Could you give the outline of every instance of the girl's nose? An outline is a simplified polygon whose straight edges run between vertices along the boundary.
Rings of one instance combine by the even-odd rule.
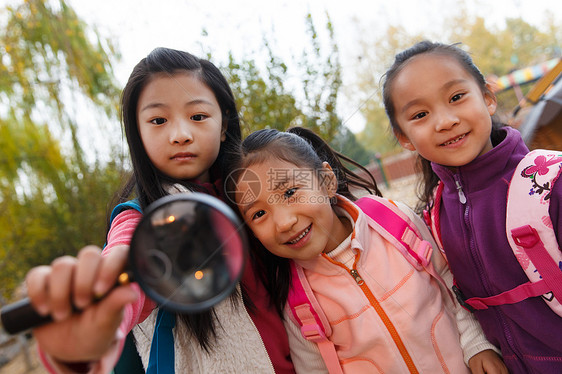
[[[278,232],[285,232],[290,231],[297,222],[297,216],[291,210],[286,207],[279,207],[276,212],[274,217],[275,219],[275,224]]]
[[[193,140],[193,136],[188,122],[183,120],[179,120],[171,126],[170,139],[171,144],[182,144],[191,142]]]
[[[447,110],[443,110],[438,113],[433,113],[436,118],[436,131],[442,131],[450,129],[459,123],[459,119],[457,115],[453,111]]]

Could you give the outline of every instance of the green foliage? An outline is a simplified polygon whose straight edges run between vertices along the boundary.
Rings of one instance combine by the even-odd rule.
[[[353,96],[349,99],[354,99],[366,121],[365,129],[356,135],[360,145],[372,152],[381,155],[398,152],[400,148],[392,132],[382,104],[381,77],[386,70],[392,63],[397,52],[410,46],[423,38],[419,35],[409,35],[402,26],[389,26],[385,34],[373,41],[360,40],[360,45],[362,52],[356,68],[357,74],[357,81],[352,88]]]
[[[270,50],[270,59],[267,68],[267,77],[263,78],[254,61],[243,61],[239,63],[235,62],[231,53],[229,57],[229,62],[226,68],[229,81],[236,99],[242,121],[242,128],[245,136],[258,129],[271,128],[282,130],[302,122],[303,114],[297,107],[295,98],[286,89],[283,82],[288,68],[276,57],[272,55]]]
[[[335,150],[347,156],[353,160],[364,166],[368,165],[375,157],[373,153],[368,151],[361,145],[352,131],[346,127],[341,126],[335,136],[330,143],[330,146]]]
[[[123,165],[117,162],[103,163],[85,151],[76,115],[80,108],[89,105],[99,109],[100,122],[115,124],[119,94],[108,55],[117,55],[111,43],[101,39],[77,17],[64,1],[27,0],[16,6],[7,6],[1,9],[0,46],[0,202],[0,293],[8,297],[30,267],[48,263],[55,257],[65,254],[74,254],[77,249],[89,243],[103,244],[105,231],[105,205],[116,188]]]
[[[561,55],[560,46],[562,42],[562,27],[555,25],[552,18],[547,18],[545,24],[546,31],[542,31],[520,18],[506,19],[505,29],[491,29],[486,27],[484,18],[477,17],[470,22],[461,14],[454,21],[457,25],[450,37],[450,41],[460,41],[465,49],[471,53],[475,63],[486,77],[495,76],[501,76],[509,73],[514,70],[534,65]],[[512,89],[498,94],[498,108],[497,113],[500,118],[507,120],[518,103],[518,98]],[[523,95],[530,89],[530,85],[522,88]]]
[[[113,74],[106,51],[114,54],[115,50],[110,42],[99,39],[93,43],[85,34],[96,31],[88,29],[75,13],[64,1],[52,2],[44,0],[27,0],[17,7],[9,7],[4,8],[7,18],[6,24],[2,28],[1,40],[2,54],[2,71],[11,76],[1,80],[0,90],[15,96],[14,101],[28,104],[27,110],[36,102],[46,98],[60,108],[65,107],[60,98],[60,89],[69,79],[94,103],[105,108],[112,115],[116,107],[119,90],[114,84]]]
[[[231,85],[240,112],[244,137],[257,129],[272,128],[282,131],[294,126],[303,126],[311,129],[321,136],[341,152],[363,164],[368,164],[373,156],[356,139],[355,135],[343,125],[337,113],[336,106],[341,86],[341,65],[339,61],[339,51],[335,41],[333,26],[327,14],[326,29],[328,42],[323,43],[310,14],[305,19],[310,46],[304,50],[297,64],[300,74],[291,74],[302,76],[302,85],[298,87],[287,87],[287,82],[291,81],[289,67],[275,54],[269,41],[264,37],[263,45],[268,58],[264,68],[260,70],[256,61],[247,58],[238,63],[230,53],[228,63],[223,69]]]
[[[449,37],[450,42],[461,42],[466,49],[471,53],[475,63],[486,76],[492,74],[499,76],[504,75],[513,70],[536,64],[560,55],[560,46],[562,41],[554,31],[557,27],[559,36],[562,27],[551,24],[547,32],[541,31],[536,27],[519,18],[506,19],[505,29],[491,29],[486,26],[484,17],[477,17],[471,22],[467,22],[467,17],[460,15],[455,19],[457,26]]]
[[[336,106],[341,85],[341,68],[338,48],[335,41],[333,26],[327,14],[326,28],[328,43],[324,48],[310,13],[305,20],[310,41],[310,48],[304,50],[297,66],[302,77],[302,86],[297,88],[285,86],[290,80],[289,68],[273,51],[268,40],[264,38],[264,48],[268,57],[264,71],[260,71],[255,60],[244,60],[238,63],[230,54],[228,64],[225,68],[240,110],[245,135],[258,129],[269,128],[284,130],[292,126],[303,126],[311,129],[328,141],[334,138],[343,124],[337,114]],[[303,99],[297,101],[297,96]]]
[[[311,42],[311,50],[304,50],[301,65],[304,69],[303,87],[307,116],[304,126],[309,128],[328,141],[332,140],[341,126],[341,120],[338,116],[336,110],[339,91],[342,83],[341,76],[341,65],[339,59],[339,50],[334,37],[334,29],[328,14],[326,28],[328,33],[329,47],[328,54],[323,56],[317,32],[310,14],[306,18],[307,29]]]
[[[397,152],[400,148],[391,129],[384,109],[380,103],[382,103],[382,97],[380,101],[370,100],[362,110],[366,120],[366,126],[364,130],[357,134],[357,138],[360,144],[369,151],[383,155]]]

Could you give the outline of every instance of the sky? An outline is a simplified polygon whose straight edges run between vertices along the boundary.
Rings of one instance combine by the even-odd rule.
[[[101,0],[67,0],[81,18],[98,29],[101,35],[114,41],[122,54],[122,59],[114,66],[118,81],[124,85],[134,65],[154,48],[161,46],[185,50],[200,56],[212,51],[213,62],[225,61],[229,51],[238,57],[253,57],[260,60],[264,34],[273,45],[275,54],[288,61],[301,53],[305,43],[310,40],[305,32],[305,15],[310,12],[318,30],[323,30],[327,12],[332,20],[342,62],[344,87],[351,78],[350,61],[358,56],[357,41],[365,35],[359,35],[360,30],[371,33],[384,32],[388,25],[402,25],[408,32],[432,35],[443,29],[443,23],[457,11],[458,2],[454,0],[279,0]],[[562,22],[562,2],[558,0],[467,0],[462,3],[470,14],[486,17],[487,26],[502,26],[506,17],[520,17],[539,28],[547,12],[553,14]],[[356,109],[340,105],[339,113],[353,131],[360,131],[364,124]],[[207,35],[201,36],[204,28]]]

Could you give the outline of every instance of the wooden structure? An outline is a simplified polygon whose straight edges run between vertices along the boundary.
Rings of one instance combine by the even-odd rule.
[[[520,131],[524,140],[530,149],[535,149],[540,148],[545,149],[562,150],[562,58],[559,58],[550,70],[549,70],[539,79],[515,109],[509,124]]]

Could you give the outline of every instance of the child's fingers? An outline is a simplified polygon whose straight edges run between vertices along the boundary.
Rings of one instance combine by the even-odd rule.
[[[128,257],[129,246],[126,245],[114,246],[109,253],[104,257],[102,259],[98,273],[97,279],[94,285],[94,291],[96,298],[104,295],[114,286],[119,275],[122,273],[126,266]]]
[[[96,246],[87,246],[82,249],[77,256],[78,260],[76,271],[74,273],[74,277],[73,281],[74,285],[73,290],[73,295],[74,305],[81,310],[91,303],[93,298],[93,285],[94,285],[101,261],[101,249]]]
[[[49,278],[49,288],[48,290],[50,301],[51,314],[54,320],[59,321],[67,318],[73,312],[71,296],[72,296],[72,287],[73,275],[78,261],[76,258],[69,256],[64,256],[56,259],[51,263],[52,271]]]
[[[50,310],[49,296],[48,291],[48,281],[52,270],[50,266],[43,265],[45,266],[39,266],[32,269],[26,274],[26,285],[28,297],[29,297],[34,308],[39,314],[44,316],[49,314]]]
[[[98,326],[102,326],[108,329],[117,329],[117,328],[121,322],[123,315],[123,308],[128,304],[133,302],[137,299],[138,294],[130,285],[124,286],[118,287],[113,290],[99,302],[98,314],[96,317],[96,322]],[[99,312],[103,310],[100,314]]]
[[[54,360],[70,362],[87,361],[98,361],[115,344],[116,332],[122,320],[124,306],[136,300],[138,293],[130,286],[114,288],[101,302],[91,304],[82,311],[63,321],[48,324],[34,329],[33,334],[44,353],[50,355]]]
[[[507,368],[501,359],[500,357],[497,361],[488,362],[484,362],[482,366],[482,371],[480,372],[487,374],[509,374]]]

